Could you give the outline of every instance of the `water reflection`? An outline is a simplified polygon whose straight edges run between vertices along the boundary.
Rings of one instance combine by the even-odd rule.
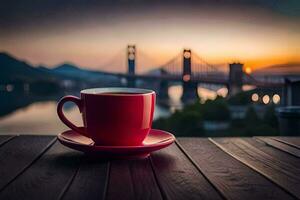
[[[0,107],[0,134],[51,134],[55,135],[63,131],[69,129],[62,123],[61,123],[56,113],[56,106],[57,102],[65,93],[58,94],[50,96],[38,96],[30,94],[9,92],[5,93],[0,93],[0,98],[1,102]],[[170,98],[166,104],[166,102],[162,103],[159,100],[155,110],[154,119],[161,117],[165,117],[169,115],[177,109],[181,109],[183,105],[180,100],[182,93],[182,86],[171,86],[168,91]],[[67,103],[64,108],[65,113],[68,118],[78,126],[82,126],[82,120],[77,107],[72,103]],[[214,99],[217,94],[222,95],[226,95],[226,89],[219,89],[217,93],[211,90],[198,87],[198,93],[202,100],[210,99]],[[79,92],[73,92],[74,95],[79,96]],[[65,92],[69,94],[71,92]]]
[[[35,102],[40,102],[52,100],[53,101],[57,101],[58,98],[64,94],[59,95],[43,96],[44,95],[39,96],[33,95],[27,93],[11,92],[0,92],[0,98],[1,102],[0,107],[0,117],[4,117],[17,110],[23,108],[25,108],[31,104]]]
[[[60,131],[67,129],[59,120],[56,114],[56,101],[48,101],[46,102],[37,102],[32,104],[27,107],[18,110],[8,115],[0,120],[0,133],[14,133],[37,134],[56,134]],[[66,114],[69,119],[77,125],[82,125],[80,117],[79,112],[75,106],[70,107],[72,108],[67,109]]]

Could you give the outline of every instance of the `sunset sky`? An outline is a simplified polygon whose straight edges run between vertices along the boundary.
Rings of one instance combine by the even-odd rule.
[[[36,66],[42,64],[51,67],[67,61],[86,68],[119,71],[125,71],[125,52],[127,44],[136,44],[138,53],[138,67],[140,72],[162,64],[181,52],[183,48],[190,48],[196,53],[211,63],[224,63],[236,61],[240,61],[253,68],[284,63],[300,63],[300,0],[223,0],[173,1],[167,0],[162,3],[157,0],[107,0],[103,1],[89,0],[54,0],[32,1],[2,0],[0,8],[0,51],[5,51]]]

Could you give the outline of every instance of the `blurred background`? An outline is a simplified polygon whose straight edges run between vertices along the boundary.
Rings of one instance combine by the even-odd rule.
[[[59,120],[56,114],[56,102],[66,94],[80,95],[80,90],[95,87],[134,87],[149,88],[155,90],[158,96],[153,127],[168,130],[179,136],[242,136],[265,135],[300,135],[300,47],[300,2],[296,0],[176,0],[159,1],[153,0],[105,0],[101,1],[87,0],[60,0],[28,1],[1,0],[0,12],[0,134],[56,134],[68,129]],[[66,115],[78,125],[83,123],[77,107],[70,103],[65,106]]]

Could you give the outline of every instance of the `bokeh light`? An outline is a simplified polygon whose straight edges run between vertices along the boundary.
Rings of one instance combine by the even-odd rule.
[[[269,95],[264,95],[262,99],[262,100],[264,104],[268,104],[270,102],[270,98]]]
[[[10,84],[6,85],[6,91],[8,92],[12,92],[14,90],[14,86]]]
[[[184,58],[188,59],[189,58],[191,57],[191,52],[187,51],[185,51],[184,54]]]
[[[251,98],[253,102],[257,102],[259,99],[259,95],[257,93],[253,93],[255,94],[252,94]]]
[[[130,60],[134,60],[135,59],[135,55],[132,53],[131,52],[128,56],[129,61]]]
[[[186,82],[190,80],[191,79],[190,75],[187,74],[183,76],[183,81]]]
[[[224,88],[222,88],[218,90],[217,91],[217,95],[224,97],[226,97],[228,94],[228,90],[225,86]]]
[[[128,52],[130,53],[134,53],[135,52],[135,48],[131,46],[131,47],[128,48]]]
[[[276,104],[278,104],[280,101],[280,96],[278,94],[274,94],[272,98],[272,101]]]

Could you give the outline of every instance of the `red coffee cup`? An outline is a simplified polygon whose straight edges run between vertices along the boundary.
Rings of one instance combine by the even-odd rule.
[[[64,96],[59,102],[57,106],[57,112],[59,117],[63,123],[73,130],[92,139],[97,145],[122,146],[133,146],[142,144],[143,141],[149,132],[151,128],[153,118],[155,103],[155,92],[151,90],[132,88],[95,88],[93,89],[86,89],[81,91],[81,98],[73,96]],[[75,125],[68,120],[63,113],[63,107],[64,103],[69,101],[74,102],[79,108],[82,115],[84,127],[80,128]]]

